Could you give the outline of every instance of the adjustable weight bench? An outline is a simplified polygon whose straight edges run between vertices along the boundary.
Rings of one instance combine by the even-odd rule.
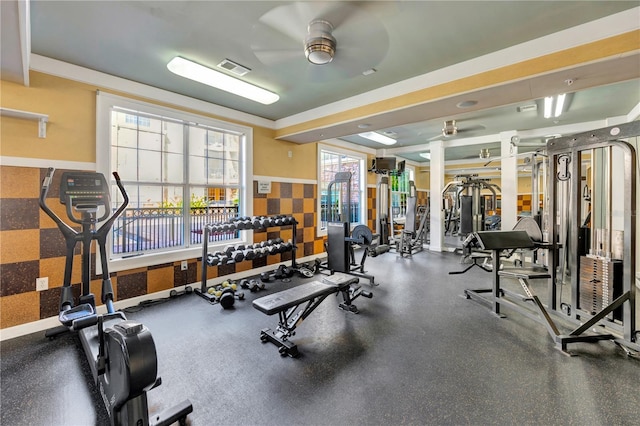
[[[279,323],[275,330],[267,328],[261,330],[260,338],[263,343],[269,341],[277,346],[279,353],[283,356],[297,357],[299,353],[296,344],[287,339],[295,334],[295,330],[322,302],[327,297],[334,294],[341,293],[344,300],[338,305],[342,310],[358,314],[358,309],[352,302],[360,296],[371,298],[373,293],[362,290],[358,284],[359,279],[343,273],[336,273],[330,276],[325,276],[319,281],[313,281],[285,290],[259,298],[253,301],[253,307],[268,315],[279,314]]]

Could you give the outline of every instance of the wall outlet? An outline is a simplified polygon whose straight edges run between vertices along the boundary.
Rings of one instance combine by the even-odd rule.
[[[48,277],[39,277],[41,278],[36,278],[36,291],[43,291],[48,289]]]
[[[188,270],[188,262],[185,260],[181,262],[181,271],[185,271]]]

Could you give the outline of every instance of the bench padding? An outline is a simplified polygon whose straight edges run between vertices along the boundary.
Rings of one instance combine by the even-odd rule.
[[[322,281],[313,281],[259,298],[253,301],[253,307],[268,315],[272,315],[313,299],[317,297],[336,293],[346,286],[358,282],[358,279],[348,275],[335,273],[337,274],[322,278]]]

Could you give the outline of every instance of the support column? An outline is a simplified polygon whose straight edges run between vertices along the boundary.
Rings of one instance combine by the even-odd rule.
[[[501,230],[511,230],[515,225],[517,221],[518,176],[517,163],[518,147],[512,144],[511,138],[517,135],[516,131],[500,132],[501,146],[501,208]]]
[[[433,141],[429,143],[431,157],[430,160],[430,238],[429,251],[442,251],[444,240],[444,216],[443,203],[441,193],[444,186],[444,174],[445,166],[443,141]]]

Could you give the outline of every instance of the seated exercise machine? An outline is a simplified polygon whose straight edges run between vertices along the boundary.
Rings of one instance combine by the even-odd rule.
[[[161,379],[157,375],[157,354],[151,333],[143,324],[127,319],[123,313],[115,311],[113,303],[114,295],[106,257],[106,240],[113,223],[128,205],[128,196],[116,172],[112,173],[123,198],[123,202],[115,212],[111,212],[110,187],[102,173],[76,171],[62,173],[59,195],[60,203],[66,206],[68,219],[81,226],[81,231],[72,228],[47,206],[46,200],[54,174],[54,168],[50,168],[43,182],[39,202],[41,208],[57,225],[64,237],[66,244],[66,263],[59,310],[59,320],[62,326],[48,331],[45,335],[50,338],[69,331],[77,332],[89,364],[93,377],[110,418],[111,425],[169,425],[177,421],[182,425],[186,424],[186,416],[193,411],[192,404],[186,400],[150,418],[148,413],[147,392],[161,384]],[[95,297],[90,290],[90,275],[91,245],[94,239],[98,242],[102,269],[102,300],[108,311],[103,316],[97,313]],[[78,242],[82,242],[82,280],[79,304],[75,305],[71,277],[75,247]],[[97,224],[102,221],[102,225],[96,229]]]
[[[287,339],[295,334],[295,330],[329,295],[341,293],[344,301],[339,304],[340,309],[354,313],[359,313],[358,309],[352,302],[360,296],[372,298],[372,292],[363,291],[358,284],[359,279],[342,273],[336,273],[330,276],[325,276],[319,281],[313,281],[253,300],[253,307],[268,315],[279,314],[279,323],[275,330],[267,328],[261,330],[260,338],[263,343],[269,341],[277,346],[280,354],[284,356],[297,357],[299,352],[296,344]]]
[[[424,206],[416,206],[417,197],[413,196],[406,199],[407,203],[406,212],[405,223],[398,242],[396,244],[396,251],[401,256],[407,255],[410,256],[415,252],[422,251],[426,240],[426,232],[428,225],[428,208]],[[420,215],[419,227],[416,230],[416,216]]]
[[[327,261],[317,263],[317,269],[328,269],[331,273],[340,272],[369,280],[370,285],[375,285],[375,277],[365,273],[364,264],[371,248],[374,237],[370,229],[365,225],[357,225],[352,232],[350,220],[351,214],[351,172],[338,172],[328,187],[328,199],[332,206],[335,202],[338,211],[331,207],[327,214],[328,219],[327,226],[327,239],[326,243]],[[363,256],[358,264],[355,260],[354,245],[364,246]],[[339,196],[333,195],[336,190]],[[339,189],[333,189],[339,184]]]

